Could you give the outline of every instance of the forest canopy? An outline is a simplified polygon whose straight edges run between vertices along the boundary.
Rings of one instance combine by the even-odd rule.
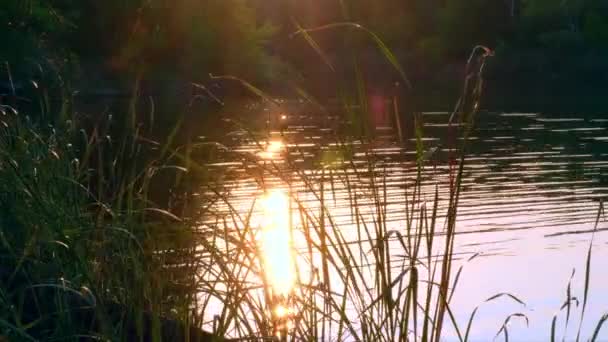
[[[558,72],[572,77],[574,65],[585,65],[597,75],[608,71],[603,61],[608,49],[608,3],[601,0],[384,0],[380,1],[352,0],[297,1],[290,0],[5,0],[0,10],[0,41],[0,59],[10,65],[16,79],[26,79],[42,67],[66,73],[75,80],[108,79],[126,79],[139,73],[156,80],[177,79],[202,82],[209,74],[229,74],[258,83],[281,82],[295,70],[301,75],[324,74],[317,56],[302,38],[289,36],[300,26],[308,28],[334,22],[357,22],[375,32],[395,53],[401,63],[422,81],[429,79],[430,70],[462,63],[473,46],[482,44],[496,50],[505,70],[548,75]],[[353,38],[350,32],[324,32],[314,37],[331,58],[342,62],[352,54],[345,44],[355,45],[363,55],[372,55],[373,44]],[[377,63],[373,56],[368,64]]]

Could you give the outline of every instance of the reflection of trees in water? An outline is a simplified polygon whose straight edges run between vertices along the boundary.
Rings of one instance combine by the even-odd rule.
[[[590,118],[576,116],[572,118],[553,118],[549,115],[533,114],[517,116],[502,116],[498,113],[483,113],[478,116],[475,143],[470,145],[468,166],[474,166],[466,172],[473,178],[474,184],[487,184],[497,191],[505,188],[505,182],[521,182],[525,184],[539,184],[538,189],[558,189],[563,182],[598,181],[605,185],[605,167],[600,161],[607,159],[604,155],[606,142],[595,139],[604,135],[603,124]],[[426,122],[429,126],[425,131],[426,136],[441,137],[439,145],[443,145],[446,127],[433,125],[436,120],[431,114]],[[448,153],[443,152],[438,159],[443,160]],[[579,187],[584,185],[574,185]]]

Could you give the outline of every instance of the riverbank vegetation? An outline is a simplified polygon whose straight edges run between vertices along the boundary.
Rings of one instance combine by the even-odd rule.
[[[417,97],[428,98],[427,107],[436,102],[451,103],[458,97],[457,83],[462,77],[463,61],[471,47],[480,44],[496,50],[496,62],[488,66],[487,78],[492,81],[489,85],[487,103],[508,108],[509,103],[499,102],[500,94],[508,94],[525,111],[525,98],[511,89],[524,89],[524,95],[534,90],[535,98],[548,98],[557,92],[562,97],[605,93],[608,22],[608,10],[601,0],[584,0],[560,2],[536,0],[458,1],[324,1],[319,3],[285,0],[174,1],[107,1],[102,4],[66,0],[34,1],[7,0],[0,14],[1,40],[6,43],[0,51],[0,59],[9,63],[16,81],[23,83],[38,76],[41,67],[45,72],[60,72],[65,81],[80,92],[119,93],[132,89],[132,78],[142,76],[147,93],[191,93],[187,86],[192,82],[210,84],[209,73],[235,75],[287,97],[295,94],[286,84],[295,82],[323,100],[334,97],[341,79],[348,79],[352,66],[349,50],[356,48],[363,75],[372,86],[383,89],[395,79],[386,64],[362,36],[335,31],[316,38],[328,57],[342,73],[331,75],[318,61],[306,42],[290,35],[300,27],[309,28],[337,22],[356,22],[378,34],[393,52],[419,90]],[[234,87],[221,84],[221,93],[235,91]]]

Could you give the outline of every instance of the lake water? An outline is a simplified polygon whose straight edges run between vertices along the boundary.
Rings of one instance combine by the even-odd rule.
[[[472,310],[486,299],[498,293],[509,292],[526,302],[525,306],[503,299],[481,305],[471,332],[472,340],[491,341],[509,313],[525,313],[531,321],[528,328],[523,320],[513,319],[509,327],[509,337],[515,341],[549,340],[552,316],[558,312],[566,297],[566,287],[572,271],[576,269],[571,292],[582,301],[586,256],[600,203],[608,194],[608,119],[598,116],[481,112],[478,117],[467,154],[455,239],[455,266],[465,265],[452,304],[453,312],[463,328]],[[400,145],[393,129],[378,129],[375,141],[367,144],[354,144],[348,157],[336,151],[336,139],[332,129],[336,127],[337,118],[320,119],[302,115],[289,118],[282,132],[276,131],[257,141],[241,130],[226,135],[224,143],[231,149],[278,170],[295,167],[319,188],[322,178],[327,195],[325,203],[332,218],[349,240],[356,240],[353,215],[355,205],[364,214],[372,204],[363,199],[355,204],[345,182],[361,182],[360,187],[370,186],[370,178],[380,179],[386,190],[387,229],[403,231],[405,218],[402,203],[415,178],[415,155],[413,138]],[[424,149],[429,152],[422,197],[432,201],[436,183],[440,189],[440,212],[445,212],[446,189],[449,151],[446,147],[448,112],[423,113],[424,131]],[[285,188],[284,180],[262,173],[257,169],[227,156],[223,162],[212,165],[226,174],[223,184],[232,204],[245,215],[255,199],[263,196],[262,188]],[[593,246],[590,295],[582,337],[586,340],[602,315],[608,311],[608,273],[604,262],[608,256],[608,225],[601,216]],[[319,201],[308,192],[309,186],[296,179],[291,186],[291,194],[310,210],[319,210]],[[335,165],[352,157],[352,163],[348,162],[330,172],[319,170],[320,161]],[[575,311],[566,340],[575,338],[580,312]],[[445,340],[457,339],[446,323]],[[365,168],[371,157],[376,167],[370,172]],[[563,314],[557,324],[560,337],[563,330]],[[394,260],[401,258],[399,248],[395,245]],[[608,341],[608,327],[600,337]],[[480,255],[470,262],[465,261],[476,253]]]

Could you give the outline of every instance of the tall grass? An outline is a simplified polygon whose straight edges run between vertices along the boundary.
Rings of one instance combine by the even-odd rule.
[[[377,171],[384,166],[376,162],[372,150],[367,150],[368,162],[363,168],[347,160],[341,163],[322,163],[320,174],[310,176],[298,171],[296,166],[280,167],[272,163],[259,166],[262,174],[274,177],[287,189],[302,188],[315,203],[312,209],[295,195],[291,194],[300,224],[303,254],[298,257],[300,269],[295,292],[290,299],[293,311],[300,314],[293,317],[292,339],[301,340],[351,339],[360,341],[405,339],[440,340],[445,315],[463,340],[449,303],[457,281],[451,285],[451,270],[457,211],[464,167],[466,146],[481,96],[483,67],[490,51],[480,46],[474,50],[469,60],[462,96],[449,122],[459,123],[450,130],[455,145],[457,136],[462,143],[452,157],[449,171],[451,180],[448,191],[448,207],[443,216],[439,213],[440,191],[437,184],[434,198],[427,199],[422,189],[432,168],[426,165],[421,116],[415,115],[417,149],[416,176],[411,185],[405,188],[401,204],[405,219],[398,230],[389,230],[386,173]],[[345,235],[346,228],[337,223],[327,203],[327,197],[335,199],[334,182],[341,182],[340,187],[348,189],[348,203],[354,203],[351,215],[357,231],[357,240],[349,240]],[[357,24],[345,23],[308,30],[301,29],[295,34],[302,34],[330,68],[331,64],[309,33],[336,27],[362,28]],[[256,249],[255,239],[242,238],[237,253],[231,252],[230,256],[245,255]],[[364,29],[375,41],[391,63],[398,63],[376,35]],[[236,229],[249,233],[252,229],[250,220],[246,219],[236,224]],[[360,111],[366,111],[364,84],[359,84]],[[231,215],[239,216],[226,195],[225,201]],[[265,275],[259,266],[246,265],[257,270],[258,278],[264,280]],[[402,248],[403,258],[395,260],[394,247]],[[273,312],[272,299],[266,293],[267,311]],[[256,88],[253,93],[270,102],[269,97]],[[396,64],[397,71],[407,80],[402,68]],[[231,260],[219,260],[218,264],[229,264]],[[251,85],[243,82],[244,87],[251,89]],[[268,322],[258,322],[260,326],[266,326]],[[260,181],[260,187],[265,188],[266,184]],[[261,307],[256,307],[254,311],[262,311]]]
[[[164,145],[145,139],[144,125],[133,125],[134,120],[127,120],[122,135],[114,136],[116,122],[110,117],[88,128],[85,122],[58,117],[51,120],[35,115],[31,117],[11,106],[2,106],[2,131],[0,135],[0,274],[0,323],[2,334],[11,339],[44,340],[76,340],[84,338],[120,340],[142,338],[159,341],[163,323],[161,318],[167,316],[188,317],[196,291],[190,278],[198,265],[192,262],[197,246],[191,217],[185,216],[184,204],[175,205],[175,197],[154,194],[153,184],[162,181],[165,195],[172,189],[180,189],[180,178],[186,170],[183,161],[172,152],[171,135]],[[158,198],[169,198],[164,204],[154,202]],[[173,334],[182,334],[186,330],[173,328]],[[127,117],[135,118],[136,112],[131,112]]]
[[[53,125],[3,105],[0,140],[0,334],[12,340],[219,340],[221,336],[244,340],[269,339],[295,340],[414,341],[444,341],[449,326],[459,341],[469,341],[477,308],[466,322],[458,322],[451,304],[463,267],[454,272],[455,244],[458,211],[469,140],[482,97],[484,65],[491,52],[483,47],[476,47],[468,60],[461,96],[449,120],[448,147],[450,151],[447,185],[435,181],[438,170],[424,144],[422,116],[412,111],[407,118],[413,124],[416,158],[398,167],[411,175],[398,195],[390,184],[388,167],[375,154],[365,130],[336,138],[334,158],[320,159],[316,170],[303,170],[289,160],[281,164],[233,151],[217,144],[189,143],[181,146],[174,141],[181,131],[178,123],[163,143],[149,138],[149,126],[139,122],[135,97],[121,123],[109,118],[90,125],[75,118],[55,120]],[[237,177],[225,169],[216,174],[210,164],[215,149],[253,173],[261,194],[279,188],[288,194],[296,284],[288,295],[277,296],[265,271],[259,240],[258,199],[237,204],[227,180]],[[303,36],[331,69],[331,63],[311,35],[330,28],[353,28],[369,36],[406,83],[405,73],[390,51],[375,34],[355,24],[341,23],[308,30],[300,28],[295,36]],[[336,189],[346,189],[345,200],[351,204],[347,225],[338,220],[331,206],[341,196]],[[590,291],[591,244],[587,258],[583,304],[577,336],[578,340]],[[236,77],[214,77],[218,80],[237,81],[272,105],[282,106],[262,91]],[[361,76],[355,86],[360,117],[366,111],[365,84]],[[367,160],[362,164],[350,159],[356,140]],[[508,321],[526,316],[514,312],[498,331],[508,339]],[[569,324],[573,299],[568,285],[565,326]],[[523,304],[520,298],[505,292],[491,297],[486,302],[506,297]],[[600,319],[591,339],[597,338],[606,318]],[[346,98],[345,111],[352,111],[351,100]],[[395,206],[401,221],[395,227]],[[288,147],[288,152],[298,154],[298,147]],[[551,338],[557,335],[555,318]],[[253,141],[259,143],[259,137],[251,132]],[[287,313],[277,311],[283,305]]]

